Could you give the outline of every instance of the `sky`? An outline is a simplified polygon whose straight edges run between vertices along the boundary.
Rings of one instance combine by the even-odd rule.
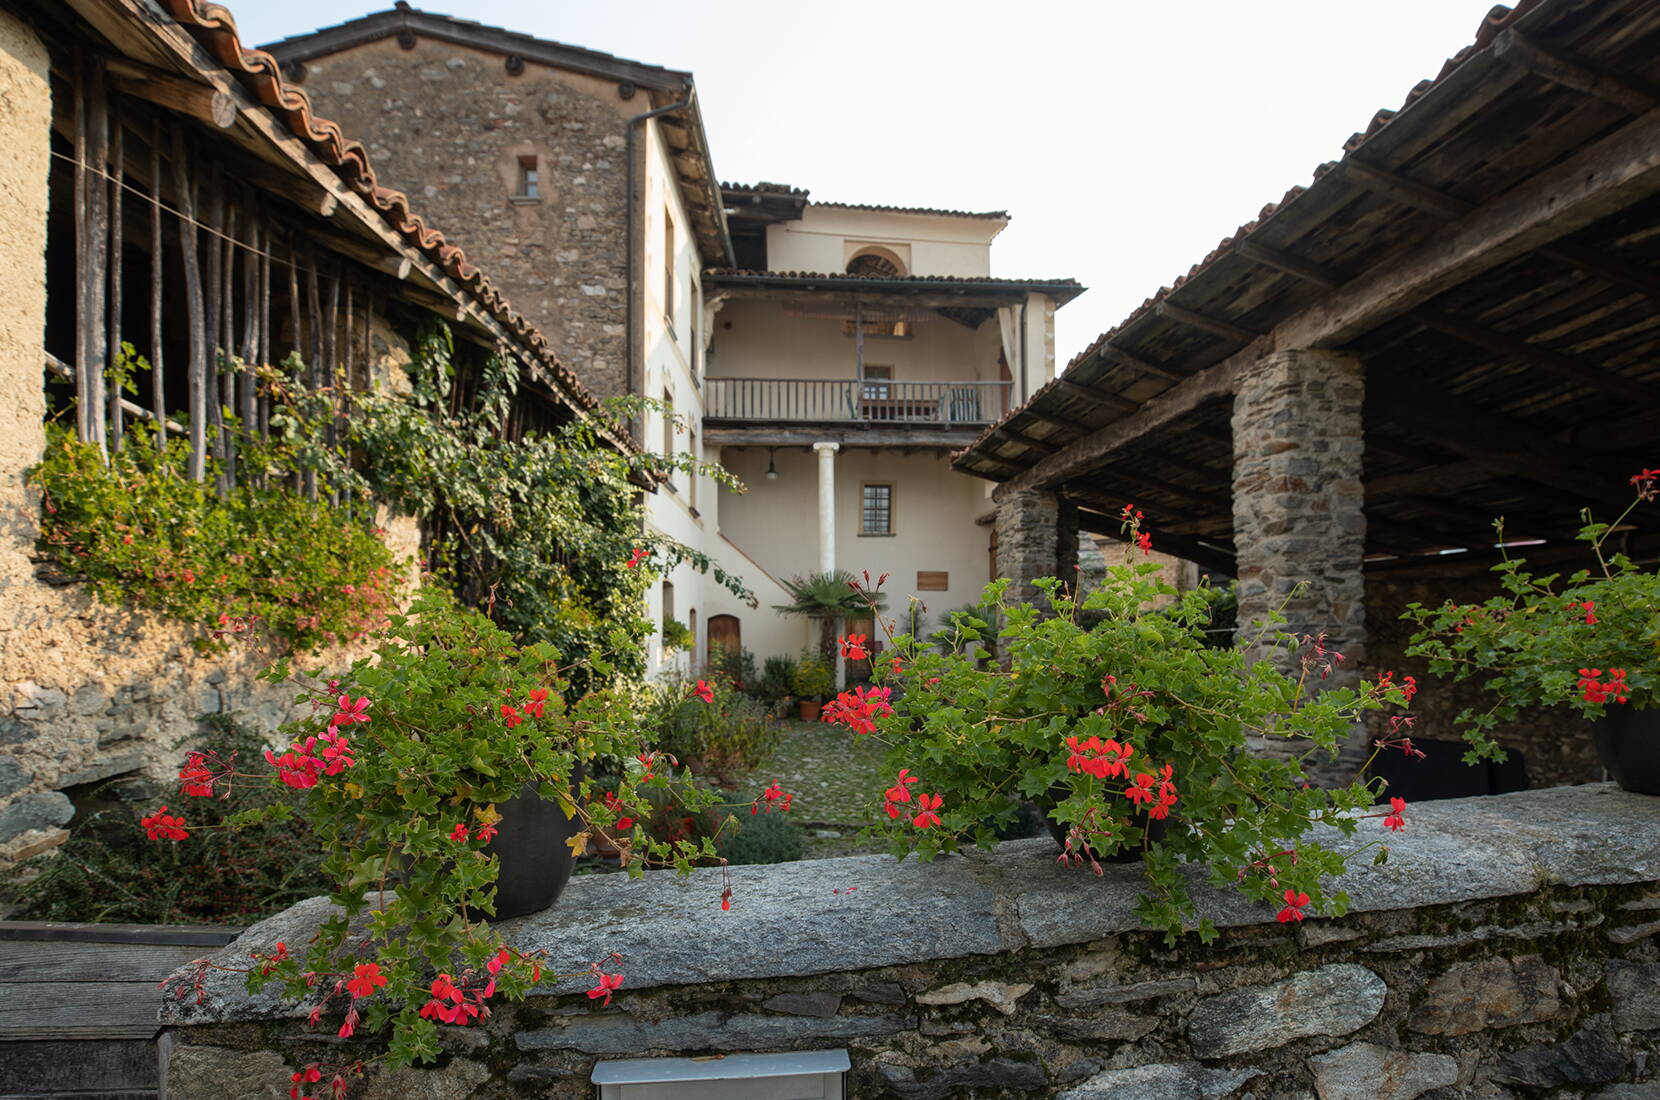
[[[1057,314],[1057,359],[1060,366],[1294,185],[1308,183],[1317,164],[1339,158],[1348,135],[1365,128],[1377,108],[1399,108],[1413,86],[1473,39],[1493,0],[950,0],[846,0],[835,4],[744,0],[588,0],[416,0],[415,6],[694,73],[717,173],[723,181],[779,182],[810,189],[815,200],[1009,211],[1013,219],[992,247],[993,276],[1079,279],[1089,290]],[[390,7],[377,0],[232,0],[244,42],[263,43]]]

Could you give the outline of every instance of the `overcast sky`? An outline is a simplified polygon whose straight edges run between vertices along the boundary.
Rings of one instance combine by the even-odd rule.
[[[812,3],[747,0],[638,0],[629,4],[560,0],[417,0],[416,6],[695,73],[718,175],[726,181],[774,181],[811,189],[814,199],[1009,211],[1014,219],[993,247],[994,276],[1075,277],[1091,289],[1058,314],[1057,356],[1063,363],[1295,184],[1307,184],[1315,165],[1334,158],[1379,107],[1399,108],[1412,87],[1472,39],[1492,0],[1022,0],[897,0]],[[260,43],[339,22],[389,5],[345,0],[240,0],[231,4],[246,42]]]

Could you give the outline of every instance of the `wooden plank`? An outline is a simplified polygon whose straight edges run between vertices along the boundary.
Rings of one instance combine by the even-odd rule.
[[[1660,272],[1606,253],[1585,246],[1569,243],[1562,243],[1538,250],[1539,255],[1573,267],[1622,289],[1640,292],[1660,302]]]
[[[1260,334],[1224,320],[1180,307],[1170,302],[1158,304],[1157,313],[1171,321],[1193,327],[1242,344],[1251,342]]]
[[[994,491],[994,497],[1007,492],[1033,488],[1047,489],[1087,473],[1108,461],[1109,456],[1126,445],[1145,438],[1184,418],[1197,409],[1213,401],[1231,397],[1235,356],[1188,378],[1146,402],[1136,415],[1111,423],[1070,444],[1062,453],[1047,457]]]
[[[1127,352],[1111,344],[1104,344],[1096,351],[1100,358],[1143,373],[1173,381],[1180,381],[1186,375],[1173,369]]]
[[[1416,182],[1404,176],[1351,156],[1340,163],[1340,169],[1346,178],[1357,186],[1383,196],[1395,202],[1434,216],[1446,219],[1456,219],[1466,216],[1474,209],[1474,205],[1464,200]]]
[[[188,380],[189,386],[189,453],[186,470],[191,480],[199,482],[205,478],[208,369],[207,321],[198,249],[198,231],[194,221],[193,180],[182,128],[175,124],[173,128],[173,172],[179,212],[179,226],[189,343]]]
[[[1493,54],[1506,62],[1544,79],[1623,108],[1636,116],[1642,114],[1660,105],[1655,95],[1621,78],[1596,68],[1582,60],[1546,47],[1511,27],[1501,33],[1492,44]]]
[[[1420,307],[1407,314],[1414,320],[1433,330],[1494,353],[1523,362],[1589,387],[1636,400],[1650,406],[1660,404],[1660,391],[1650,384],[1617,373],[1575,357],[1428,307]]]
[[[1648,113],[1471,212],[1397,256],[1383,262],[1278,324],[1273,334],[1273,347],[1285,349],[1339,346],[1483,272],[1587,226],[1660,190],[1660,109]]]
[[[0,940],[0,983],[43,984],[62,982],[149,982],[153,986],[180,966],[211,954],[216,949],[212,946],[28,940]]]
[[[161,420],[166,414],[163,337],[164,243],[161,214],[161,128],[159,120],[152,120],[150,131],[150,250],[151,254],[149,316],[150,323],[151,411],[155,420]],[[156,432],[157,451],[166,449],[167,431]]]
[[[72,982],[0,983],[0,1035],[9,1035],[14,1028],[123,1028],[160,1030],[155,1021],[163,997],[155,982]]]
[[[1249,238],[1242,238],[1234,243],[1234,251],[1247,260],[1302,279],[1328,289],[1334,289],[1347,280],[1336,270],[1254,241]]]
[[[1141,409],[1141,404],[1130,399],[1077,382],[1069,378],[1061,377],[1054,381],[1055,388],[1062,393],[1093,404],[1120,412],[1133,412]]]
[[[41,941],[209,947],[226,945],[242,934],[244,928],[204,925],[160,925],[83,922],[29,921],[0,921],[0,941]]]
[[[160,1084],[159,1054],[155,1042],[144,1039],[97,1041],[42,1041],[0,1042],[0,1096],[106,1096],[128,1092],[155,1096]]]

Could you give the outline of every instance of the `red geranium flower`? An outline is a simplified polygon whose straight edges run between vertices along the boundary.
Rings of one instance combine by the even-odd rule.
[[[346,988],[354,997],[365,998],[371,996],[378,987],[384,987],[387,983],[387,978],[383,976],[377,963],[371,962],[357,965],[354,970],[354,977],[346,982]]]
[[[464,843],[469,839],[470,832],[468,826],[464,823],[457,823],[452,830],[449,837],[453,842]]]
[[[517,708],[509,704],[501,704],[499,710],[508,728],[512,728],[523,722],[523,717],[520,713]]]
[[[1278,922],[1285,923],[1303,920],[1305,915],[1303,911],[1310,903],[1309,895],[1288,889],[1284,894],[1286,905],[1277,915]]]
[[[649,552],[640,548],[634,548],[630,558],[623,563],[626,568],[635,568],[643,562],[649,557]]]
[[[1405,825],[1403,814],[1407,804],[1403,798],[1393,797],[1390,799],[1391,811],[1384,819],[1384,826],[1392,830],[1397,831],[1404,829]]]
[[[181,817],[167,813],[168,807],[163,805],[154,813],[141,819],[140,824],[145,828],[150,839],[184,840],[189,836],[188,831],[184,828],[185,820]]]
[[[861,634],[849,634],[839,639],[843,656],[848,660],[861,661],[868,659],[868,652],[865,646],[869,635]]]
[[[540,718],[544,715],[545,702],[549,695],[549,689],[532,689],[529,694],[529,701],[523,705],[523,713],[527,715]]]
[[[588,998],[601,1000],[602,1006],[608,1006],[613,992],[620,987],[624,979],[624,974],[607,975],[596,970],[595,975],[597,982],[596,986],[588,992]]]
[[[714,693],[712,685],[704,680],[699,679],[694,687],[692,694],[707,704],[712,704],[714,700]]]
[[[912,822],[915,827],[921,829],[927,828],[941,823],[941,819],[936,811],[941,807],[943,800],[942,796],[937,794],[918,794],[916,804],[919,810]]]
[[[181,793],[187,796],[210,797],[213,793],[214,774],[207,766],[203,754],[199,752],[191,752],[177,774],[181,785]]]

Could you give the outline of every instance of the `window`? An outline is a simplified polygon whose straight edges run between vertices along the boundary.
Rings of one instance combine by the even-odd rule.
[[[885,401],[891,397],[891,388],[888,384],[892,379],[892,366],[867,365],[863,369],[864,376],[863,397],[865,401]]]
[[[901,278],[906,276],[904,264],[899,255],[888,249],[875,246],[868,246],[861,249],[849,259],[845,269],[848,274],[875,278]]]
[[[891,535],[893,531],[893,485],[884,483],[865,483],[862,487],[862,512],[861,535]]]
[[[664,266],[663,305],[664,315],[672,332],[676,311],[676,237],[674,221],[666,207],[664,213],[664,237],[663,244]]]
[[[861,324],[849,319],[842,321],[842,330],[845,336],[852,337],[862,334],[866,338],[885,338],[908,339],[914,336],[914,329],[910,321],[904,320],[864,320]]]
[[[537,156],[520,156],[518,160],[518,189],[516,198],[539,199],[539,164]]]
[[[675,619],[675,597],[674,584],[665,580],[662,585],[662,621],[665,626]]]
[[[693,514],[697,515],[698,489],[700,474],[694,470],[689,476],[689,503]],[[692,429],[689,436],[689,452],[695,461],[701,461],[701,454],[699,450],[697,431]]]
[[[671,456],[675,450],[675,422],[673,396],[671,391],[665,388],[662,397],[662,454],[666,457]]]

